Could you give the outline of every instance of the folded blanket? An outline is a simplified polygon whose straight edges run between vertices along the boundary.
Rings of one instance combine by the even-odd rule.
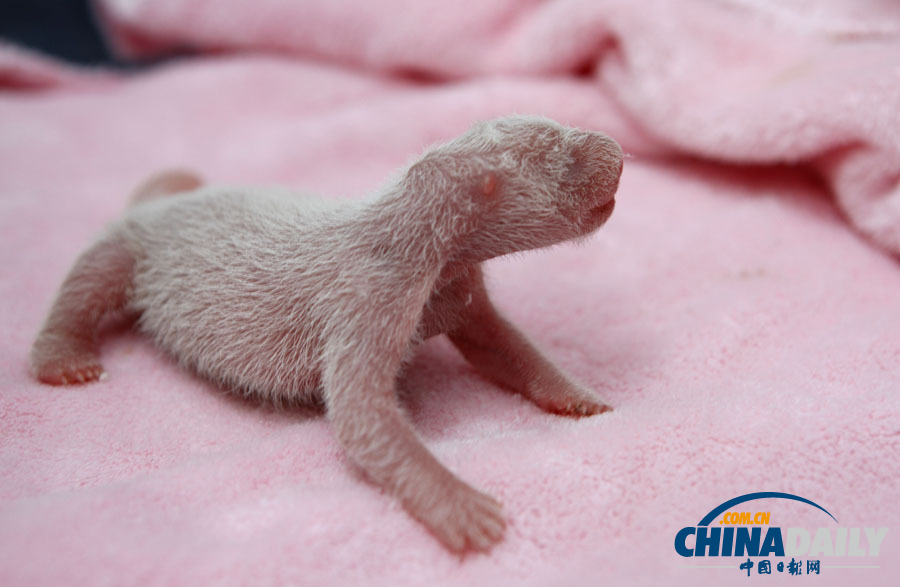
[[[113,44],[126,54],[139,56],[178,47],[276,50],[381,71],[441,79],[500,73],[536,75],[576,75],[599,85],[650,138],[678,151],[729,162],[803,165],[814,169],[827,183],[841,209],[859,230],[892,253],[900,252],[900,6],[889,0],[833,0],[824,2],[760,0],[645,0],[601,0],[470,2],[387,2],[311,0],[303,2],[260,1],[98,0]]]
[[[899,270],[894,259],[848,230],[843,217],[849,200],[888,207],[897,143],[886,108],[898,91],[888,4],[878,13],[831,12],[801,29],[775,4],[706,3],[702,23],[732,15],[733,30],[696,65],[711,81],[690,86],[695,66],[683,65],[682,45],[700,47],[699,31],[661,3],[641,45],[658,49],[629,53],[630,40],[611,33],[600,36],[615,43],[580,54],[547,49],[549,64],[528,71],[512,67],[528,30],[579,46],[602,22],[588,18],[608,9],[610,30],[641,15],[626,5],[505,4],[506,19],[481,19],[496,29],[467,70],[464,58],[434,50],[433,77],[394,76],[360,56],[354,70],[298,50],[293,57],[236,55],[181,60],[136,76],[96,76],[28,56],[0,60],[0,246],[4,271],[0,287],[0,527],[0,585],[555,584],[748,584],[736,558],[683,558],[673,546],[677,533],[729,498],[758,490],[798,494],[825,507],[843,527],[890,527],[877,557],[824,557],[816,585],[893,585],[900,570],[896,481],[900,476]],[[443,338],[429,341],[415,358],[404,385],[414,426],[430,449],[458,475],[502,500],[511,525],[506,538],[491,554],[458,559],[350,468],[323,417],[296,411],[281,412],[229,397],[181,369],[142,338],[119,328],[101,348],[109,379],[94,385],[61,389],[38,385],[27,371],[27,351],[58,284],[82,248],[124,208],[129,190],[149,173],[172,164],[196,169],[212,181],[282,184],[335,197],[353,197],[372,189],[425,145],[460,133],[471,121],[516,111],[543,114],[571,124],[608,131],[637,155],[626,163],[616,211],[607,226],[586,242],[489,262],[486,272],[496,303],[564,369],[609,400],[616,411],[582,421],[552,416],[481,379]],[[815,528],[835,523],[813,507],[770,500],[745,511],[771,511],[773,526]],[[814,72],[766,86],[768,67],[785,53],[780,34],[807,46]],[[843,172],[883,178],[880,191],[841,191]],[[155,44],[229,46],[223,38],[202,42],[140,29]],[[765,29],[773,49],[762,62],[742,48]],[[832,101],[863,104],[877,88],[882,110],[837,110]],[[819,70],[821,47],[828,49],[845,86]],[[846,19],[861,38],[827,41]],[[567,15],[584,36],[557,30]],[[149,3],[121,2],[119,9],[148,10]],[[654,59],[678,66],[664,77]],[[700,2],[684,3],[681,10],[700,14]],[[229,3],[220,16],[247,14]],[[152,24],[147,13],[130,26]],[[709,75],[714,59],[725,69]]]

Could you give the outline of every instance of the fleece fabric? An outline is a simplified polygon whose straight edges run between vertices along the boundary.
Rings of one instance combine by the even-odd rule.
[[[282,2],[101,0],[97,4],[111,41],[134,58],[190,48],[200,52],[133,75],[72,69],[17,48],[0,46],[0,325],[0,585],[502,585],[749,584],[738,557],[681,557],[674,536],[729,498],[756,491],[788,492],[815,501],[837,520],[806,504],[773,499],[746,504],[735,511],[771,511],[771,526],[815,529],[889,528],[876,556],[801,556],[822,562],[819,576],[797,580],[775,566],[792,558],[771,557],[772,577],[759,577],[756,556],[750,581],[893,585],[900,574],[900,366],[900,190],[900,13],[895,2],[658,1],[446,3]],[[230,397],[189,373],[124,326],[114,326],[101,347],[108,378],[97,384],[59,389],[39,384],[28,373],[27,352],[60,282],[80,251],[125,208],[128,193],[143,177],[168,166],[194,168],[211,182],[280,184],[341,199],[370,192],[426,145],[460,134],[472,121],[515,112],[537,114],[611,134],[629,151],[614,214],[606,226],[587,241],[490,261],[485,269],[496,304],[567,372],[606,398],[615,411],[585,420],[553,416],[480,378],[443,337],[425,343],[401,385],[416,429],[435,455],[462,478],[501,499],[510,524],[506,539],[488,555],[452,556],[397,504],[353,472],[321,414],[281,411]]]

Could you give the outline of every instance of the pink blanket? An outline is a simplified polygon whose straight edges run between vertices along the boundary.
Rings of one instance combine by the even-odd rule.
[[[877,556],[798,556],[822,561],[816,584],[894,585],[900,569],[900,397],[900,266],[900,10],[893,1],[605,1],[460,3],[108,0],[97,2],[111,37],[122,51],[141,56],[190,46],[211,52],[132,76],[70,69],[7,46],[0,53],[0,247],[2,251],[0,373],[0,585],[545,584],[749,584],[737,557],[684,558],[673,547],[677,533],[729,498],[756,491],[786,492],[812,500],[833,514],[839,525],[808,504],[769,499],[734,511],[771,511],[773,527],[889,528]],[[581,421],[551,416],[482,380],[442,338],[427,342],[404,383],[417,429],[431,450],[460,476],[501,499],[511,524],[506,539],[490,554],[455,559],[395,504],[351,471],[323,417],[294,411],[281,413],[227,396],[190,375],[128,330],[109,336],[102,349],[109,378],[99,384],[61,389],[38,385],[27,374],[27,350],[59,282],[81,249],[124,208],[127,191],[151,171],[173,165],[196,168],[212,181],[284,184],[341,198],[370,190],[425,145],[463,131],[473,121],[513,112],[537,113],[614,135],[630,153],[612,220],[589,242],[489,262],[487,273],[497,303],[564,369],[608,398],[615,412]]]

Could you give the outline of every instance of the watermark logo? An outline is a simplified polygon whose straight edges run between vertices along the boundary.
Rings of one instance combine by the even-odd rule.
[[[674,541],[675,551],[684,558],[704,557],[715,562],[725,562],[729,559],[738,561],[728,564],[697,564],[685,565],[696,568],[735,568],[747,574],[766,575],[781,573],[792,575],[819,575],[828,569],[879,568],[877,558],[889,527],[843,527],[829,511],[815,502],[793,494],[773,492],[756,492],[736,497],[721,504],[704,516],[696,526],[684,527],[676,533]],[[818,509],[830,520],[827,525],[813,529],[772,525],[771,512],[749,507],[748,502],[769,499],[789,500],[802,503]],[[839,557],[866,557],[865,562],[875,560],[875,564],[828,564],[828,559]]]

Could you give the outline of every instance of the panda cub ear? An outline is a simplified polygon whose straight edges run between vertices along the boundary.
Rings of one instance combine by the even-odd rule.
[[[497,172],[493,170],[487,170],[474,177],[475,181],[470,189],[472,199],[481,210],[486,212],[495,208],[501,203],[502,185],[503,180]]]
[[[492,172],[487,172],[482,179],[481,188],[482,194],[489,199],[493,199],[497,190],[497,179],[496,174]]]

